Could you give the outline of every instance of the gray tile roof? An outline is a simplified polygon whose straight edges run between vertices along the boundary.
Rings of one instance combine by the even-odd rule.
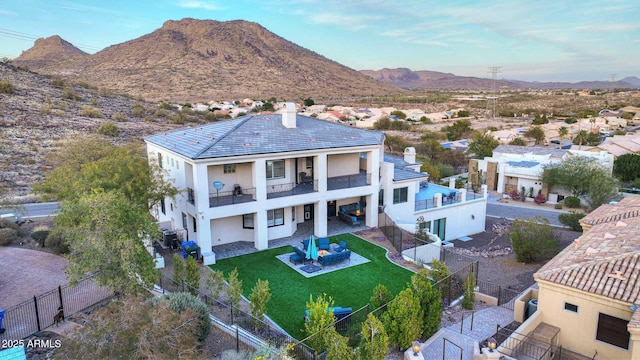
[[[414,170],[410,170],[395,168],[394,166],[394,173],[393,180],[396,181],[408,180],[424,178],[428,177],[428,174],[412,171]]]
[[[555,147],[522,146],[501,144],[493,150],[494,154],[496,153],[517,154],[528,154],[530,153],[536,155],[551,155],[551,158],[556,158],[560,159],[568,151],[564,149],[559,149]]]
[[[296,128],[287,128],[282,125],[282,114],[264,114],[262,115],[249,115],[239,118],[165,132],[146,137],[144,140],[192,159],[203,159],[273,153],[372,145],[381,145],[384,141],[384,132],[368,130],[330,122],[300,115],[296,117]]]
[[[422,165],[423,163],[418,161],[417,160],[415,164],[411,164],[407,162],[401,157],[394,155],[388,154],[384,154],[384,161],[386,162],[393,163],[396,167],[400,167],[403,168],[410,165],[414,165],[418,164]]]

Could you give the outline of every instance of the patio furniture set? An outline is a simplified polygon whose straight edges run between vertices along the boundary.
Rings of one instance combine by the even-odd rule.
[[[351,255],[351,251],[347,249],[347,241],[341,241],[332,249],[328,238],[318,238],[318,253],[317,264],[323,266],[339,263],[345,260],[349,260]],[[308,262],[313,262],[314,259],[307,259],[307,253],[304,249],[308,249],[310,240],[306,239],[302,241],[303,247],[298,246],[294,246],[294,253],[290,255],[289,260],[295,264],[301,263],[305,264]]]
[[[348,224],[353,225],[360,225],[360,220],[364,215],[364,211],[361,211],[361,207],[359,203],[350,203],[352,204],[343,205],[339,207],[338,217],[342,221]]]

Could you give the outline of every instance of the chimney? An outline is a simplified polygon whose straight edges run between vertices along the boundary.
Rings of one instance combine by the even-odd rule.
[[[410,164],[415,164],[416,162],[416,152],[414,147],[406,147],[404,151],[404,161]]]
[[[287,128],[296,128],[296,108],[295,103],[291,102],[288,102],[283,105],[282,116],[282,124]]]

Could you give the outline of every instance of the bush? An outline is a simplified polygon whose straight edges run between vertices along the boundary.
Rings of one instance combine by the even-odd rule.
[[[83,106],[81,109],[81,116],[83,116],[91,118],[102,118],[103,116],[100,110],[90,106]]]
[[[563,208],[562,204],[558,203],[554,205],[554,209],[561,209]]]
[[[570,208],[576,208],[580,206],[580,199],[576,197],[571,196],[564,198],[565,205]]]
[[[0,81],[0,93],[8,94],[12,94],[15,92],[15,88],[13,84],[9,80],[5,79],[1,80]]]
[[[537,204],[542,204],[546,203],[547,199],[546,199],[545,195],[540,192],[541,193],[538,193],[534,199],[534,202]]]
[[[578,213],[574,211],[571,211],[567,214],[560,214],[558,217],[559,222],[566,226],[570,227],[574,231],[578,231],[582,232],[582,228],[579,220],[587,215],[583,213]]]
[[[44,247],[45,245],[46,238],[47,238],[49,234],[49,230],[38,230],[40,231],[36,231],[31,234],[31,238],[35,240],[39,245]]]
[[[513,221],[509,235],[513,250],[516,255],[516,260],[520,262],[531,263],[536,261],[550,258],[557,253],[559,241],[559,236],[549,224],[547,219],[539,217],[532,219],[522,219],[518,218]]]
[[[194,330],[200,342],[205,341],[211,330],[211,322],[209,316],[209,312],[206,304],[196,297],[188,293],[171,293],[153,299],[153,304],[156,305],[162,301],[169,301],[169,307],[175,312],[180,313],[188,308],[189,308],[199,315],[199,320],[197,326],[195,326]]]
[[[520,199],[520,193],[515,189],[514,189],[509,192],[510,199],[516,200]]]
[[[467,279],[464,284],[464,291],[462,305],[463,308],[469,310],[473,310],[475,298],[475,293],[476,281],[474,273],[471,273]]]
[[[18,239],[18,235],[16,230],[6,227],[8,228],[0,228],[0,246],[6,246],[10,244],[14,241]]]
[[[140,118],[144,117],[144,116],[146,112],[145,108],[140,104],[135,104],[132,109],[132,116]]]
[[[15,230],[18,237],[22,237],[24,234],[21,227],[14,222],[6,220],[0,220],[0,228],[9,228]]]
[[[68,244],[66,240],[66,234],[64,230],[58,229],[53,229],[48,235],[45,240],[45,246],[52,251],[57,254],[65,254],[69,252],[69,248]]]
[[[64,80],[58,77],[57,77],[53,79],[51,83],[52,86],[58,88],[62,88],[66,85],[65,84]]]
[[[80,100],[80,98],[74,91],[71,87],[67,86],[66,86],[63,91],[62,97],[70,100],[76,101]]]
[[[126,115],[125,115],[121,113],[113,113],[111,117],[112,117],[113,120],[118,122],[122,122],[126,120]]]
[[[98,128],[97,133],[103,135],[107,136],[116,137],[119,135],[119,130],[115,124],[111,122],[105,122]]]

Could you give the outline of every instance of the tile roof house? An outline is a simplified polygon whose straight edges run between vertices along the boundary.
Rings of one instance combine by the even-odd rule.
[[[448,198],[435,202],[435,196],[419,185],[426,182],[428,174],[418,172],[421,164],[415,161],[415,150],[400,161],[392,160],[384,154],[384,133],[330,122],[297,114],[294,103],[287,103],[280,114],[249,115],[233,119],[160,133],[145,138],[149,159],[159,164],[182,193],[174,199],[167,198],[151,212],[162,228],[185,231],[184,240],[195,240],[200,247],[207,263],[214,261],[213,246],[244,241],[253,243],[258,250],[267,249],[271,240],[292,236],[300,224],[307,223],[315,236],[328,236],[328,221],[335,219],[341,205],[359,203],[363,209],[358,220],[370,227],[378,226],[378,211],[382,209],[395,220],[415,224],[417,216],[430,212],[437,213],[437,227],[453,235],[460,233],[464,236],[484,231],[484,211],[486,200],[479,194],[472,194],[467,201],[464,191],[446,190]],[[446,224],[446,207],[453,209],[450,216],[457,216],[464,211],[466,205],[478,207],[473,227],[453,220]],[[456,192],[455,199],[449,192]]]
[[[603,205],[580,220],[585,233],[563,250],[534,274],[538,287],[537,310],[517,331],[524,334],[543,324],[557,329],[556,344],[583,355],[600,359],[636,359],[640,357],[640,264],[640,197],[628,197],[615,204]]]

